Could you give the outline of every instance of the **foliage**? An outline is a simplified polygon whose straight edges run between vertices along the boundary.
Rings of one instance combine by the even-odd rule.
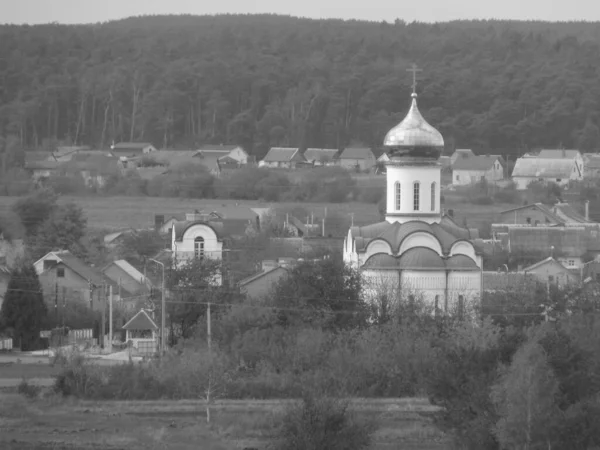
[[[0,195],[11,196],[19,196],[29,194],[34,188],[34,184],[30,175],[24,170],[20,168],[14,168],[6,173],[4,173],[0,179]]]
[[[47,313],[47,308],[44,302],[40,282],[33,266],[27,265],[13,269],[5,297],[0,310],[0,326],[4,329],[9,329],[15,343],[20,343],[21,350],[27,350],[34,349],[39,340],[39,333]]]
[[[318,167],[311,170],[306,170],[305,174],[286,196],[286,200],[291,201],[312,201],[317,202],[340,203],[346,201],[350,198],[353,198],[356,182],[348,171],[339,167]]]
[[[126,230],[118,246],[118,251],[121,258],[128,258],[136,260],[143,266],[147,263],[148,259],[156,256],[158,252],[164,248],[165,244],[165,240],[161,237],[159,233],[154,230]]]
[[[146,189],[149,196],[171,197],[194,198],[210,198],[214,197],[214,178],[204,165],[193,163],[170,168],[167,174],[155,177],[149,180]]]
[[[537,182],[533,182],[528,185],[527,190],[528,195],[527,202],[530,203],[542,203],[552,205],[562,201],[562,190],[560,186],[552,182],[547,183]]]
[[[24,378],[19,384],[17,388],[17,393],[31,399],[38,397],[41,391],[41,387],[34,385],[28,383]]]
[[[500,203],[519,204],[522,202],[521,195],[516,188],[516,184],[512,181],[509,185],[495,192],[494,197],[495,201]]]
[[[28,196],[17,200],[12,206],[12,210],[18,215],[23,226],[27,237],[35,237],[37,230],[51,215],[57,205],[57,197],[55,193],[50,190],[43,190],[39,190]]]
[[[137,167],[153,167],[168,166],[168,162],[162,161],[157,160],[151,156],[144,155],[137,163]]]
[[[281,324],[309,323],[320,324],[325,327],[337,329],[364,325],[368,317],[368,309],[361,296],[361,279],[358,273],[344,264],[340,258],[332,257],[316,261],[303,261],[291,270],[288,277],[284,277],[277,285],[270,301],[273,306],[283,308],[279,315]]]
[[[349,410],[349,401],[330,397],[322,392],[311,392],[305,394],[301,402],[288,407],[284,415],[278,438],[279,442],[277,448],[283,450],[318,450],[322,449],[341,450],[357,450],[369,448],[375,428],[373,424],[360,419]]]

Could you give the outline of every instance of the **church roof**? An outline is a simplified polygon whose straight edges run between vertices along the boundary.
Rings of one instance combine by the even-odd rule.
[[[444,141],[441,133],[427,122],[421,114],[418,108],[416,99],[417,95],[413,94],[410,108],[404,119],[387,133],[384,140],[384,146],[389,147],[444,147]]]
[[[405,270],[430,270],[437,271],[444,270],[463,271],[480,270],[472,259],[465,255],[457,255],[447,258],[440,257],[434,250],[424,247],[416,247],[410,249],[399,257],[395,257],[384,253],[376,254],[370,257],[363,266],[363,269],[392,270],[404,269]]]
[[[419,232],[423,232],[431,234],[439,241],[444,253],[448,253],[455,242],[462,240],[473,239],[469,235],[469,230],[462,229],[449,218],[444,217],[439,224],[430,224],[420,221],[411,221],[403,223],[390,223],[385,221],[370,225],[360,227],[356,226],[351,228],[351,234],[355,240],[356,252],[364,251],[369,243],[375,239],[379,239],[383,240],[389,244],[393,251],[397,252],[405,238],[414,233]]]

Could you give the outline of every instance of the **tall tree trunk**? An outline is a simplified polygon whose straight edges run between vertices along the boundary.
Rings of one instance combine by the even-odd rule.
[[[74,139],[73,144],[76,145],[78,141],[80,129],[82,128],[83,119],[83,115],[85,110],[85,96],[82,96],[80,103],[79,111],[77,121]]]

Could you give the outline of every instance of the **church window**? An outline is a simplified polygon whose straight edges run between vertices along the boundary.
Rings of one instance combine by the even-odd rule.
[[[413,207],[414,211],[419,211],[420,207],[420,184],[419,182],[415,182],[413,186]]]
[[[435,211],[436,195],[436,184],[437,183],[433,182],[431,184],[431,211]]]
[[[395,191],[396,199],[395,197],[396,210],[400,210],[401,208],[401,184],[400,182],[396,182],[395,185]]]
[[[194,240],[194,254],[195,258],[199,259],[203,259],[204,257],[204,238],[202,237],[196,237]]]

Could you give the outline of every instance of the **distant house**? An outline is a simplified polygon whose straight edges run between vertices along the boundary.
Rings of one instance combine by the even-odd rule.
[[[305,157],[300,152],[298,148],[294,148],[272,147],[262,161],[259,162],[259,167],[275,168],[296,169],[297,164],[306,162]]]
[[[390,161],[390,159],[387,153],[383,152],[377,159],[376,162],[379,163],[385,163]]]
[[[584,178],[594,179],[596,178],[600,178],[600,154],[589,154],[587,153],[583,155],[584,165]]]
[[[70,168],[80,174],[88,187],[104,188],[110,176],[115,176],[119,174],[122,166],[119,162],[118,158],[99,153],[94,155],[85,153],[73,155],[72,159],[65,163],[64,167],[67,171]]]
[[[313,148],[308,148],[304,153],[304,157],[308,163],[312,164],[315,166],[328,166],[335,165],[337,161],[338,153],[339,153],[337,149]]]
[[[121,142],[111,146],[111,153],[115,156],[121,158],[129,158],[138,156],[154,152],[157,150],[151,143],[143,142]]]
[[[216,177],[219,177],[221,173],[221,170],[219,162],[219,156],[211,153],[205,152],[199,152],[195,157],[197,163],[202,165],[208,169],[209,173]]]
[[[549,257],[527,267],[522,271],[526,274],[535,276],[538,281],[555,285],[559,287],[563,287],[580,282],[580,279],[578,271],[570,270],[558,261],[551,257]]]
[[[126,342],[131,343],[131,346],[140,353],[149,355],[155,353],[158,349],[159,334],[158,336],[159,328],[154,321],[146,311],[142,309],[121,328],[126,331]]]
[[[354,170],[358,169],[362,171],[370,170],[376,163],[376,158],[373,152],[368,148],[345,148],[339,158],[340,166],[349,170]]]
[[[141,167],[147,162],[154,162],[161,165],[163,167],[175,167],[198,162],[200,154],[198,150],[158,150],[148,154],[140,155],[128,161],[128,168]]]
[[[271,260],[262,261],[261,267],[260,271],[244,279],[239,282],[240,292],[249,298],[254,299],[263,299],[272,292],[273,289],[282,278],[288,275],[289,265],[287,259],[282,259],[281,261]]]
[[[493,183],[504,179],[504,160],[498,155],[482,155],[463,158],[458,158],[452,167],[452,183],[455,185],[467,185],[479,182],[483,180]]]
[[[585,171],[584,166],[584,161],[583,156],[579,150],[569,149],[542,149],[537,156],[543,159],[568,159],[574,161],[578,170],[582,175]]]
[[[112,249],[117,248],[123,241],[124,238],[129,234],[134,232],[135,230],[131,228],[127,229],[121,230],[110,233],[104,236],[103,240],[105,248]]]
[[[462,159],[471,158],[469,157],[474,157],[475,155],[471,149],[456,149],[452,155],[450,156],[450,160],[452,167],[458,160]]]
[[[118,260],[110,263],[102,269],[102,273],[109,279],[118,286],[118,292],[124,291],[134,296],[149,293],[152,286],[150,280],[125,260]]]
[[[575,210],[572,206],[567,203],[558,203],[552,206],[548,206],[541,203],[526,205],[506,210],[499,213],[499,218],[496,223],[500,224],[546,226],[572,224],[593,224],[593,222]]]
[[[99,154],[108,154],[109,152],[94,151],[90,150],[90,146],[58,146],[52,155],[56,161],[63,162],[70,161],[74,155],[80,154],[83,152],[87,153],[92,152]]]
[[[29,163],[40,161],[57,161],[53,153],[48,151],[25,151],[25,166]]]
[[[44,292],[54,295],[57,287],[62,296],[63,287],[68,298],[75,298],[89,302],[94,298],[92,303],[95,308],[100,307],[98,299],[104,300],[104,292],[101,292],[104,285],[112,285],[118,287],[112,283],[98,270],[89,266],[68,251],[55,251],[47,254],[34,263],[34,267],[39,277]],[[114,299],[119,300],[115,294]]]
[[[240,146],[236,145],[212,145],[208,144],[200,147],[198,150],[208,157],[215,157],[218,159],[220,159],[228,157],[236,161],[241,165],[245,165],[249,163],[249,156],[247,152]]]
[[[528,156],[517,159],[512,173],[513,180],[519,190],[525,190],[531,182],[536,182],[547,183],[552,182],[562,186],[566,185],[571,181],[578,181],[583,179],[583,173],[580,168],[575,159],[558,159],[542,158],[534,156]]]
[[[32,177],[33,181],[37,182],[41,182],[44,180],[57,173],[60,167],[60,163],[55,160],[39,160],[33,161],[25,162],[25,169]]]

